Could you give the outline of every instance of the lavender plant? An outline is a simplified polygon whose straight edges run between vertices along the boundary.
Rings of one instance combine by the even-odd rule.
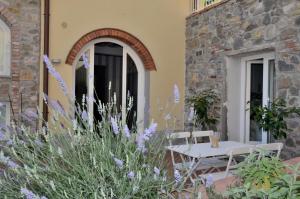
[[[87,102],[91,100],[96,101],[96,99],[87,99],[85,96],[79,105],[69,96],[70,104],[74,104],[68,112],[57,102],[45,95],[44,99],[50,108],[52,113],[49,122],[35,132],[24,126],[18,126],[3,129],[0,133],[1,137],[0,172],[0,196],[6,198],[46,199],[57,198],[137,198],[173,198],[170,194],[180,182],[182,177],[180,173],[176,173],[176,180],[167,177],[166,169],[164,163],[164,135],[156,133],[157,124],[153,122],[142,132],[134,128],[130,130],[117,111],[115,99],[104,105],[98,101],[96,108],[101,116],[101,120],[95,120],[91,122],[91,117],[87,111]],[[69,97],[68,88],[62,78],[51,64],[48,58],[44,57],[49,71],[57,80],[63,92]],[[179,100],[178,88],[176,88],[176,94]]]

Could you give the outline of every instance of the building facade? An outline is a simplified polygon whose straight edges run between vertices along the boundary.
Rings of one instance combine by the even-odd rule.
[[[8,124],[12,121],[22,121],[27,122],[26,115],[28,112],[35,111],[38,105],[39,85],[40,51],[40,12],[41,6],[39,0],[1,0],[0,3],[0,102],[2,105],[0,109],[1,116],[0,121],[0,125]]]
[[[51,60],[59,60],[54,65],[57,71],[61,73],[72,93],[76,93],[79,101],[83,93],[92,98],[94,89],[102,102],[106,102],[109,95],[109,82],[111,82],[111,93],[116,92],[117,104],[125,106],[128,90],[136,102],[134,107],[137,112],[138,122],[146,125],[150,120],[162,121],[164,116],[169,110],[161,110],[168,102],[173,93],[174,84],[178,85],[183,100],[184,96],[185,44],[185,19],[189,11],[189,2],[180,0],[156,0],[152,1],[144,0],[140,1],[134,0],[119,1],[103,0],[91,0],[87,1],[77,0],[50,0],[50,49],[49,56]],[[64,97],[64,93],[59,91],[58,85],[54,79],[49,77],[49,96],[55,100],[59,99],[62,105],[67,105],[68,100]],[[176,115],[178,128],[183,128],[183,122],[184,100],[181,101],[172,114]],[[91,67],[89,71],[84,70],[82,57],[84,53],[87,57]],[[93,112],[91,102],[89,112]],[[88,81],[85,77],[90,77]],[[163,121],[160,125],[164,126]]]
[[[165,118],[170,114],[176,117],[176,129],[184,129],[184,115],[188,114],[190,107],[184,105],[184,100],[206,89],[215,89],[221,98],[219,109],[220,121],[217,129],[223,132],[223,138],[245,142],[267,142],[268,135],[259,131],[250,117],[248,102],[256,100],[260,105],[266,105],[277,97],[285,99],[289,106],[299,106],[300,66],[300,3],[296,0],[217,0],[213,1],[195,0],[128,0],[124,1],[96,0],[83,1],[79,0],[0,0],[0,102],[0,124],[8,124],[12,121],[23,120],[27,112],[34,111],[37,106],[42,110],[43,106],[42,92],[45,92],[45,87],[50,98],[57,101],[67,109],[68,101],[53,76],[45,77],[42,56],[46,49],[45,44],[49,45],[49,57],[57,71],[61,74],[67,85],[69,94],[77,96],[78,101],[84,95],[94,99],[96,91],[100,100],[106,102],[114,91],[118,105],[126,105],[128,95],[133,96],[135,100],[134,109],[137,113],[138,122],[143,127],[153,119],[159,122],[161,127],[165,126]],[[289,126],[293,131],[285,141],[285,149],[283,154],[286,158],[300,155],[300,120],[296,117],[287,119]],[[179,86],[181,101],[175,109],[169,107],[174,83]],[[92,101],[89,105],[89,112],[94,116],[94,105]],[[84,61],[88,61],[89,69],[84,66]],[[49,16],[49,24],[43,18]],[[49,7],[49,15],[45,9]],[[49,33],[45,27],[49,25]]]
[[[279,97],[285,99],[288,105],[299,107],[300,103],[299,89],[300,83],[300,2],[295,0],[287,0],[283,1],[275,0],[247,0],[243,1],[235,0],[228,0],[194,14],[187,18],[186,29],[186,94],[187,98],[200,91],[208,88],[215,89],[221,97],[219,129],[231,140],[247,142],[256,141],[266,141],[267,137],[259,133],[250,117],[248,101],[256,100],[262,105],[266,105],[274,99]],[[288,125],[292,132],[285,142],[285,147],[283,155],[287,158],[300,155],[300,122],[299,117],[287,119]]]

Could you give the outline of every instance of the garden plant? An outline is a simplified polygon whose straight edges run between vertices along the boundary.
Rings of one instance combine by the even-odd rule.
[[[70,111],[66,111],[57,101],[51,99],[45,95],[44,99],[50,108],[51,114],[49,121],[35,131],[30,128],[20,124],[9,127],[1,127],[0,136],[0,194],[1,198],[51,199],[66,198],[82,198],[86,199],[109,198],[139,198],[174,198],[172,193],[182,187],[183,175],[175,170],[175,177],[168,177],[164,162],[165,151],[164,147],[165,139],[164,133],[156,133],[157,124],[153,122],[144,130],[136,128],[129,129],[125,120],[121,118],[114,94],[108,104],[102,104],[98,99],[89,99],[84,95],[81,102],[75,102],[70,96],[67,86],[45,55],[45,61],[49,71],[57,80],[62,90],[69,99]],[[89,100],[93,100],[102,120],[93,120],[87,110],[87,104]],[[31,120],[41,120],[40,113],[31,113]],[[130,111],[133,99],[131,97],[126,111]],[[179,98],[177,87],[175,98]],[[88,67],[88,63],[84,64]]]
[[[238,185],[231,187],[225,194],[226,198],[233,199],[239,199],[243,198],[248,199],[293,199],[300,198],[300,178],[299,180],[300,172],[300,164],[292,166],[288,166],[281,162],[277,157],[273,157],[268,155],[262,156],[256,153],[253,153],[246,158],[244,162],[240,163],[237,172],[237,177],[242,181]]]
[[[270,133],[274,139],[281,139],[286,138],[290,130],[288,127],[286,119],[291,116],[296,115],[298,118],[300,115],[300,108],[298,107],[287,107],[287,104],[285,100],[278,98],[277,98],[267,106],[262,107],[254,104],[251,104],[251,116],[257,123],[259,127]]]
[[[216,129],[215,125],[217,124],[218,120],[218,118],[216,108],[217,104],[221,101],[217,94],[214,90],[209,89],[203,91],[196,95],[195,95],[187,100],[188,104],[191,106],[195,113],[194,122],[197,127],[201,127],[203,131],[204,130],[207,130]]]

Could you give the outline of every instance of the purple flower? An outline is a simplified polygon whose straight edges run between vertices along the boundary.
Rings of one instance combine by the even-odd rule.
[[[151,123],[151,124],[148,129],[145,129],[144,135],[144,139],[147,140],[151,139],[149,138],[152,137],[155,132],[157,127],[157,123]]]
[[[27,199],[46,199],[48,198],[44,196],[40,197],[39,196],[35,194],[31,191],[26,188],[21,188],[20,193],[21,191],[21,195],[22,193],[26,198]]]
[[[23,194],[26,198],[27,199],[35,199],[40,198],[31,191],[26,188],[21,188],[21,194]]]
[[[154,167],[154,171],[155,175],[159,176],[160,174],[160,169],[156,167]]]
[[[12,146],[13,144],[13,142],[10,138],[6,143],[7,146]]]
[[[214,182],[213,177],[212,175],[208,175],[206,179],[205,180],[205,184],[206,188],[208,188],[212,186]]]
[[[14,162],[10,160],[7,161],[7,166],[12,169],[16,169],[20,167],[19,165]]]
[[[25,113],[29,118],[38,119],[39,117],[37,113],[33,111],[29,110],[28,109]]]
[[[176,184],[178,184],[180,181],[181,183],[182,177],[179,171],[177,170],[174,171],[174,176]]]
[[[14,169],[19,168],[20,166],[11,160],[10,161],[10,157],[8,157],[4,156],[3,152],[0,152],[0,162],[7,165],[9,168]]]
[[[150,128],[145,129],[144,133],[139,133],[136,139],[137,147],[137,149],[143,153],[145,153],[147,151],[145,146],[145,142],[149,140],[153,135],[155,132],[157,127],[157,123],[150,123],[152,124],[148,127]]]
[[[0,130],[0,141],[4,141],[5,140],[5,136],[3,132]]]
[[[39,139],[37,139],[34,141],[36,145],[41,147],[42,145],[43,147],[43,144],[41,140]]]
[[[50,100],[50,103],[49,103],[53,110],[54,110],[61,115],[65,115],[65,111],[63,107],[59,101],[55,100]]]
[[[119,169],[123,168],[123,166],[124,164],[122,160],[115,158],[114,159],[114,160],[118,168],[121,168]]]
[[[87,70],[89,67],[89,63],[88,58],[85,53],[83,55],[82,53],[83,64],[84,62],[84,66]]]
[[[84,111],[86,110],[82,111],[81,116],[82,120],[86,122],[87,120],[88,122],[88,115],[86,111]]]
[[[178,86],[175,84],[174,87],[173,91],[174,101],[175,104],[179,103],[180,99],[180,94]]]
[[[137,146],[137,150],[143,153],[146,152],[145,142],[144,135],[143,133],[139,133],[136,140]]]
[[[149,126],[149,130],[152,132],[155,132],[157,128],[158,124],[156,123],[151,123],[150,128]]]
[[[127,177],[131,180],[133,180],[135,176],[135,173],[132,171],[130,171],[127,175]]]
[[[130,136],[130,131],[127,125],[125,125],[124,128],[124,133],[127,138],[130,138],[131,134]]]
[[[115,118],[111,117],[111,123],[114,134],[117,135],[119,134],[119,128],[117,122]]]
[[[47,55],[44,55],[43,58],[49,73],[56,79],[65,95],[69,94],[68,93],[68,89],[67,86],[65,82],[61,76],[56,70],[53,66]]]

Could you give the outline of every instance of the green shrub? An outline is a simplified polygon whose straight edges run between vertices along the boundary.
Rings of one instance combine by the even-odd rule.
[[[218,121],[217,116],[216,109],[215,111],[216,106],[220,101],[219,97],[218,96],[215,92],[215,91],[208,89],[210,90],[205,90],[203,91],[199,94],[192,97],[187,100],[190,105],[194,108],[196,115],[195,119],[195,123],[197,126],[201,126],[203,130],[208,130],[215,129],[215,126]]]
[[[290,130],[287,125],[286,118],[287,118],[293,114],[300,116],[300,108],[298,107],[287,107],[286,103],[283,99],[279,99],[279,98],[274,100],[274,102],[270,103],[270,106],[266,106],[264,107],[255,105],[255,103],[254,102],[251,106],[251,115],[260,127],[266,131],[271,133],[271,134],[275,139],[279,139],[286,138],[288,133]]]
[[[34,133],[25,128],[15,131],[13,136],[10,141],[10,146],[3,147],[2,158],[2,163],[8,166],[0,182],[0,195],[9,198],[22,198],[21,188],[25,188],[40,196],[44,195],[49,198],[159,198],[162,191],[169,192],[173,185],[173,181],[167,180],[163,165],[164,153],[163,145],[164,140],[163,136],[153,135],[155,128],[155,124],[151,125],[146,133],[140,134],[128,131],[118,118],[108,120],[104,116],[101,121],[95,122],[95,128],[88,127],[88,121],[83,119],[79,120],[74,120],[72,125],[65,120],[64,126],[60,123],[63,119],[60,114],[50,126],[45,134],[41,131]],[[136,139],[145,139],[142,143]],[[10,162],[3,160],[9,158]],[[11,166],[14,162],[15,166]]]
[[[46,126],[35,131],[23,126],[17,126],[0,129],[0,142],[1,146],[0,161],[0,170],[4,170],[0,178],[0,198],[55,199],[68,198],[72,199],[77,198],[92,199],[101,198],[138,198],[173,198],[169,193],[181,186],[180,183],[183,178],[177,171],[175,181],[167,176],[164,161],[165,151],[164,147],[165,137],[163,133],[156,133],[157,124],[153,123],[146,129],[142,131],[134,127],[130,131],[120,115],[114,99],[105,105],[98,102],[96,108],[101,116],[101,120],[91,122],[85,102],[93,99],[83,98],[81,105],[71,106],[76,103],[69,96],[70,112],[66,112],[58,102],[52,100],[45,96],[45,100],[52,112],[49,122]],[[46,56],[45,61],[50,73],[56,78],[65,94],[69,97],[66,85],[59,74],[55,70]],[[125,110],[130,111],[131,105]],[[41,119],[33,114],[36,119]]]
[[[263,157],[258,159],[257,155],[253,154],[248,157],[244,162],[240,164],[237,172],[237,176],[241,179],[242,183],[238,185],[231,187],[225,194],[226,197],[230,199],[239,199],[243,198],[248,199],[293,199],[300,198],[300,180],[296,178],[300,176],[300,164],[292,167],[288,167],[281,162],[278,158],[272,157]],[[290,171],[290,173],[287,173],[287,167]]]
[[[272,186],[276,179],[283,174],[284,166],[284,164],[276,157],[270,157],[264,156],[260,157],[260,155],[255,153],[253,153],[247,157],[245,161],[242,162],[238,165],[239,167],[237,171],[237,175],[241,178],[244,183],[251,183],[252,186],[257,188],[268,189]],[[263,153],[265,152],[260,152]]]

